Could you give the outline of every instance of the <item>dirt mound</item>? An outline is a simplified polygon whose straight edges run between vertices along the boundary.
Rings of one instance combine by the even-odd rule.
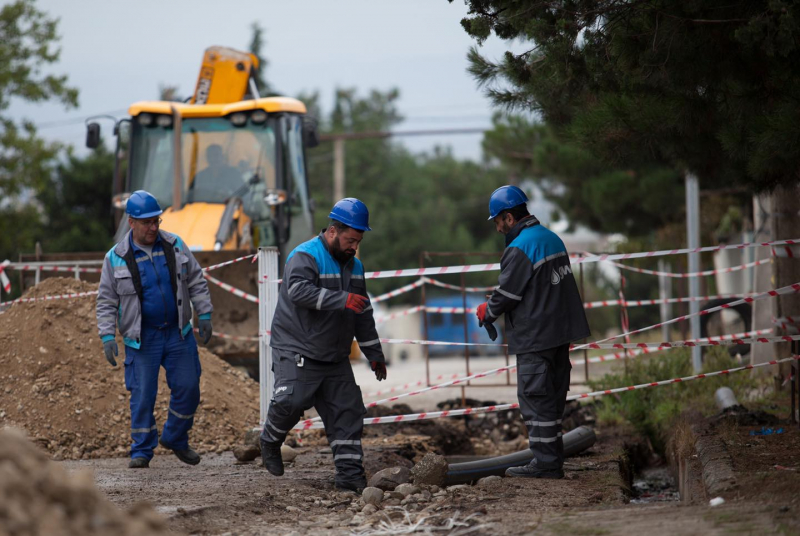
[[[94,295],[80,298],[17,304],[0,317],[0,425],[12,425],[25,429],[36,443],[59,459],[92,458],[127,455],[130,443],[129,395],[124,385],[124,366],[113,368],[106,362],[96,328]],[[201,347],[201,402],[190,438],[191,445],[199,452],[220,452],[230,449],[246,429],[258,424],[258,384]],[[98,286],[69,278],[50,278],[28,291],[25,298],[95,290]],[[166,421],[169,393],[162,368],[155,416],[159,427]],[[119,338],[121,364],[124,346]]]
[[[48,460],[46,455],[37,449],[17,430],[0,430],[0,534],[19,535],[57,534],[66,536],[101,535],[150,535],[175,534],[167,529],[166,521],[148,506],[140,505],[126,513],[118,509],[97,490],[91,472],[69,473],[57,464]]]

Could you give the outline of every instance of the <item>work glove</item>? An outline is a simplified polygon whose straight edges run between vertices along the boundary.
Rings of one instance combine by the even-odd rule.
[[[207,345],[212,335],[212,323],[210,319],[199,319],[199,333],[202,338],[204,345]]]
[[[346,301],[345,308],[349,309],[353,311],[358,314],[362,313],[368,302],[368,298],[354,293],[349,293]]]
[[[482,325],[485,321],[488,303],[486,302],[479,305],[476,310],[476,315],[479,321]]]
[[[491,323],[485,323],[479,322],[479,327],[481,326],[485,328],[491,340],[494,341],[498,338],[498,333],[496,327]]]
[[[371,367],[375,374],[377,380],[381,381],[387,378],[387,371],[386,364],[383,362],[371,361]]]
[[[103,347],[106,359],[112,366],[116,367],[117,363],[115,357],[118,356],[118,346],[116,340],[112,339],[103,343]]]

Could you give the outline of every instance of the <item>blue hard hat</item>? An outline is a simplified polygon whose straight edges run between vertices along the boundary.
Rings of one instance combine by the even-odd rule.
[[[149,218],[160,215],[163,212],[158,202],[154,196],[148,192],[143,190],[138,190],[132,193],[126,204],[126,213],[131,217],[137,219],[142,219]]]
[[[344,198],[336,203],[329,215],[330,219],[338,221],[348,226],[361,231],[371,231],[369,224],[369,212],[366,205],[356,198]]]
[[[492,220],[503,211],[528,202],[526,194],[518,187],[511,185],[507,185],[496,189],[492,194],[489,203],[489,209],[490,215],[488,220]]]

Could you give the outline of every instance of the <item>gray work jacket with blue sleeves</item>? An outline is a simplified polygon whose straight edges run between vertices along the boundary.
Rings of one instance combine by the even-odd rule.
[[[546,350],[588,337],[590,332],[581,297],[570,264],[566,247],[557,235],[545,227],[534,217],[530,216],[517,223],[506,236],[506,248],[501,259],[501,271],[498,288],[492,293],[487,305],[486,322],[493,322],[504,313],[509,354],[520,354]]]
[[[323,233],[298,246],[288,256],[272,325],[270,346],[274,348],[319,361],[338,362],[348,359],[354,336],[369,361],[385,362],[375,325],[372,307],[369,303],[360,315],[344,307],[349,293],[367,296],[363,265],[359,259],[353,258],[343,267],[329,252]]]
[[[96,315],[99,334],[104,342],[113,338],[118,328],[125,345],[137,349],[141,347],[142,315],[142,282],[134,254],[129,233],[106,254],[103,265],[97,300]],[[200,318],[210,318],[213,309],[209,290],[200,265],[179,236],[163,231],[159,231],[175,297],[178,313],[178,324],[181,328],[181,336],[185,337],[191,332],[192,304]]]

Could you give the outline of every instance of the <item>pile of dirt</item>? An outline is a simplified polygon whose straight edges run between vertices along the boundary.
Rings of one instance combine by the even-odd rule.
[[[67,536],[104,535],[175,534],[167,528],[167,522],[150,507],[143,505],[136,506],[129,512],[122,512],[97,490],[91,472],[85,471],[70,474],[62,467],[47,459],[46,455],[37,449],[26,439],[20,430],[0,430],[0,534],[57,534]]]
[[[123,345],[119,338],[120,355],[117,367],[112,368],[105,359],[96,327],[94,296],[79,298],[36,302],[11,306],[0,318],[0,425],[12,425],[25,429],[35,442],[58,459],[96,458],[127,455],[130,444],[129,394],[124,386]],[[201,401],[190,437],[190,444],[199,452],[220,452],[231,449],[245,431],[258,423],[258,384],[214,355],[201,347]],[[67,278],[50,278],[28,291],[24,297],[36,297],[96,290],[98,285]],[[169,393],[162,368],[155,414],[159,428],[166,422]]]

